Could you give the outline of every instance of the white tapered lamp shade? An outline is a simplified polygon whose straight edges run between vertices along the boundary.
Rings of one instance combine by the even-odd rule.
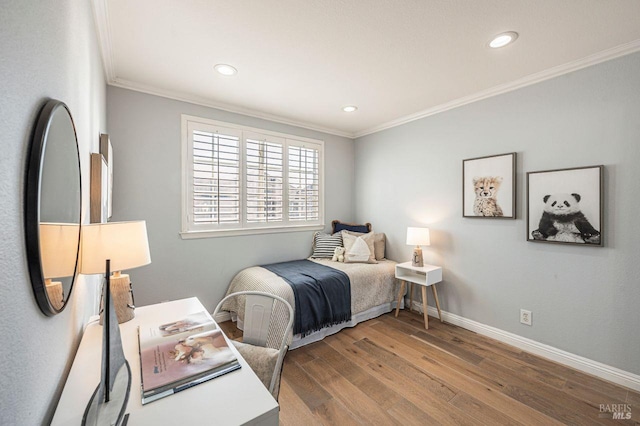
[[[69,277],[74,275],[76,266],[80,227],[78,224],[58,223],[43,223],[40,224],[40,240],[41,258],[43,273],[45,279]]]
[[[80,273],[85,274],[105,274],[105,261],[110,259],[110,267],[114,274],[109,279],[115,309],[120,324],[134,318],[134,312],[133,295],[128,275],[119,273],[122,271],[146,265],[151,262],[145,221],[133,221],[129,222],[113,222],[98,224],[83,225],[81,250]]]
[[[56,309],[60,309],[64,304],[64,290],[61,281],[54,281],[54,279],[59,278],[71,277],[75,275],[78,255],[78,246],[80,234],[80,227],[78,224],[64,223],[56,223],[42,222],[39,227],[40,237],[41,264],[45,283],[45,288],[49,299],[51,303]]]
[[[412,266],[423,267],[424,265],[421,246],[426,246],[430,245],[430,234],[428,228],[408,227],[407,230],[407,235],[406,244],[409,245],[415,246],[413,253],[412,260]]]
[[[151,262],[145,221],[133,221],[129,222],[112,222],[100,224],[82,225],[81,265],[80,274],[105,274],[105,262],[108,258],[111,262],[111,271],[118,271],[131,269],[149,264]]]

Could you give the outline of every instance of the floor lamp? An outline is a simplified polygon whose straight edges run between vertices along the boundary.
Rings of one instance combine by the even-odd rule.
[[[125,414],[131,386],[131,371],[123,351],[118,322],[111,292],[111,270],[119,270],[130,269],[151,263],[145,221],[115,222],[100,224],[83,225],[81,229],[81,243],[80,274],[105,274],[105,283],[103,287],[103,297],[104,309],[101,381],[91,397],[83,417],[82,425],[122,425],[126,423],[127,416]]]

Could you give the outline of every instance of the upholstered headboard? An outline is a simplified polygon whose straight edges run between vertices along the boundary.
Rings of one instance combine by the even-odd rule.
[[[371,232],[372,228],[370,223],[361,224],[345,223],[338,220],[332,220],[332,234],[340,231],[345,230],[356,232],[367,233]]]

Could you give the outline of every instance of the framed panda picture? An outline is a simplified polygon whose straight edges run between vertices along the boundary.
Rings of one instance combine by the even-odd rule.
[[[527,172],[527,241],[565,244],[577,244],[587,246],[603,246],[603,166],[594,166],[532,172]]]

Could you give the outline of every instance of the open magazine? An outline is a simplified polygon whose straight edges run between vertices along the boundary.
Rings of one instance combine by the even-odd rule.
[[[163,336],[172,336],[181,337],[182,334],[188,332],[187,334],[193,334],[199,331],[204,331],[214,329],[217,327],[211,316],[205,311],[201,311],[194,314],[191,314],[182,319],[158,326],[157,328],[151,327],[148,331],[150,336],[154,336],[158,333]]]
[[[190,316],[182,320],[158,326],[140,326],[138,330],[140,349],[142,389],[142,405],[183,390],[203,382],[240,368],[237,358],[229,347],[221,331],[217,329],[211,317],[204,311]]]

